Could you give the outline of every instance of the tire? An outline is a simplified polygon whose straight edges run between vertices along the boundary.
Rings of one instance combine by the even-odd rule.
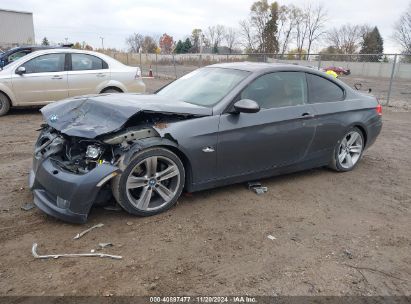
[[[121,93],[123,92],[118,89],[116,89],[110,88],[112,89],[107,89],[102,91],[101,93],[103,94],[104,93]]]
[[[0,116],[3,116],[7,114],[10,108],[10,101],[8,97],[4,94],[0,92]]]
[[[333,153],[331,162],[329,166],[332,169],[338,172],[345,172],[353,170],[359,162],[363,154],[364,148],[364,136],[361,130],[356,127],[352,127],[336,144]]]
[[[183,164],[177,155],[165,148],[157,147],[141,151],[134,156],[128,165],[123,171],[121,175],[115,177],[112,182],[112,189],[113,195],[120,206],[126,211],[131,214],[141,216],[151,216],[165,211],[175,205],[182,192],[185,182],[185,172]]]

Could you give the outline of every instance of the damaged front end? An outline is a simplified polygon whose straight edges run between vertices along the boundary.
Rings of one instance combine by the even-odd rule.
[[[42,210],[48,214],[70,222],[84,223],[93,204],[104,202],[111,198],[110,180],[121,172],[120,163],[123,158],[137,140],[144,138],[160,136],[153,128],[131,128],[97,139],[88,139],[69,136],[63,134],[47,125],[44,125],[35,146],[33,165],[30,176],[30,186],[34,195],[34,203]]]
[[[121,173],[125,166],[125,161],[142,148],[141,141],[150,139],[166,140],[163,131],[170,123],[195,117],[193,114],[157,113],[153,111],[141,111],[129,112],[127,117],[122,111],[123,121],[118,120],[119,115],[111,115],[116,119],[115,123],[108,117],[102,117],[94,122],[99,126],[93,126],[90,116],[87,116],[88,111],[84,111],[84,101],[78,106],[74,106],[72,110],[67,111],[73,116],[77,113],[76,119],[70,118],[72,122],[65,121],[61,126],[49,120],[50,115],[47,107],[42,109],[44,118],[48,123],[43,125],[38,139],[35,145],[33,164],[30,174],[29,183],[34,196],[34,202],[36,206],[48,214],[66,221],[78,223],[84,223],[93,204],[100,203],[108,200],[112,197],[110,180]],[[94,116],[98,109],[94,109]],[[62,103],[67,107],[67,102]],[[96,134],[93,138],[90,134]]]

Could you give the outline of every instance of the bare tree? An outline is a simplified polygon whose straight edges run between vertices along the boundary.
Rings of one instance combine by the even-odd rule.
[[[235,29],[231,27],[228,27],[225,32],[224,39],[226,43],[230,53],[231,54],[234,47],[237,44],[238,40],[238,31]]]
[[[289,45],[292,41],[293,37],[292,35],[295,30],[297,17],[298,13],[298,8],[293,5],[288,6],[284,5],[279,7],[278,29],[278,33],[279,49],[282,56],[287,50]]]
[[[157,46],[156,39],[150,36],[145,36],[141,45],[143,53],[155,53]]]
[[[215,46],[218,47],[221,43],[224,38],[225,32],[225,27],[222,25],[216,25],[215,28],[216,28],[215,33],[216,33],[215,38],[216,36],[215,42]]]
[[[304,12],[299,8],[297,8],[296,11],[295,20],[296,22],[295,33],[297,50],[298,54],[302,54],[307,37],[308,31],[307,14]]]
[[[218,52],[218,48],[224,37],[225,33],[225,29],[223,25],[217,25],[213,26],[209,26],[206,31],[205,34],[207,40],[210,45],[213,49],[214,52]]]
[[[396,41],[400,44],[402,48],[402,52],[407,54],[411,54],[411,3],[410,3],[407,10],[402,14],[400,18],[395,25],[394,30],[394,37]]]
[[[334,28],[330,30],[327,34],[327,39],[332,46],[337,49],[338,52],[342,54],[352,54],[356,52],[360,45],[362,37],[364,30],[364,26],[347,24],[338,28]]]
[[[252,52],[256,49],[255,44],[256,46],[256,36],[253,29],[250,21],[248,20],[241,20],[239,23],[240,29],[240,33],[242,40],[242,45],[245,47],[247,52]]]
[[[142,35],[138,33],[135,33],[126,38],[126,43],[128,47],[130,52],[138,53],[139,51],[142,46],[144,39],[143,35]]]
[[[206,29],[205,34],[206,41],[205,41],[207,46],[213,46],[215,44],[216,34],[216,27],[214,26],[210,26]]]
[[[308,46],[307,51],[308,55],[310,53],[313,42],[319,39],[323,35],[325,34],[324,27],[326,20],[326,12],[323,6],[319,5],[313,8],[310,4],[306,10],[306,14],[307,36]]]

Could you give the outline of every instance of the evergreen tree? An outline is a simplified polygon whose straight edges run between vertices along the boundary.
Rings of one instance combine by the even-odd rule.
[[[379,32],[377,27],[376,28],[375,26],[373,30],[368,32],[363,35],[363,40],[361,44],[361,47],[360,54],[377,54],[379,55],[367,56],[362,56],[361,59],[363,61],[379,61],[382,59],[383,49],[383,40]]]
[[[183,44],[182,49],[182,53],[189,53],[192,47],[192,44],[189,38],[186,38],[185,42]]]
[[[47,37],[44,37],[42,41],[42,45],[47,46],[49,46],[50,45],[48,40]]]
[[[263,47],[263,51],[267,53],[277,53],[279,48],[278,45],[278,41],[277,37],[278,29],[277,25],[278,17],[278,4],[279,3],[275,2],[270,5],[270,12],[269,19],[266,24],[263,31],[263,41],[264,45]]]
[[[174,51],[175,53],[180,54],[182,53],[183,45],[183,43],[180,39],[177,43],[177,44]]]

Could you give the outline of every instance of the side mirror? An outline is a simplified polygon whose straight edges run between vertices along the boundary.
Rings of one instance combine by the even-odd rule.
[[[257,102],[254,101],[249,99],[243,99],[238,101],[234,104],[234,108],[237,113],[255,113],[260,111],[260,107]]]
[[[27,72],[26,71],[26,70],[24,66],[21,66],[17,68],[15,73],[19,75],[21,75]]]

